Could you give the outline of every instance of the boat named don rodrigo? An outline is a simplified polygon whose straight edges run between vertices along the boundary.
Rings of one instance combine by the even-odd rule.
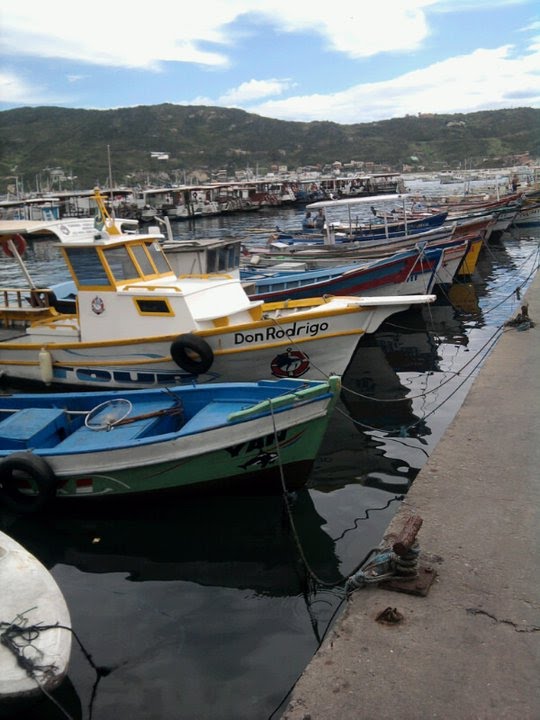
[[[188,383],[228,382],[286,377],[320,379],[331,374],[343,375],[362,334],[374,332],[387,317],[410,307],[435,301],[435,295],[417,295],[381,297],[320,297],[266,304],[248,297],[239,279],[224,274],[175,276],[161,245],[161,233],[124,232],[115,218],[110,215],[98,189],[94,196],[98,209],[96,220],[60,221],[49,227],[58,236],[60,250],[77,288],[77,305],[75,314],[60,314],[54,307],[54,298],[36,288],[1,288],[0,319],[5,326],[0,331],[0,373],[12,379],[70,386],[143,388]],[[28,281],[32,281],[17,246],[20,242],[6,226],[0,226],[5,248],[20,265]]]

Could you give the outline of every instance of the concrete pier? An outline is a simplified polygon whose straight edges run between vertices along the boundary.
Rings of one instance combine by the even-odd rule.
[[[417,536],[420,547],[420,562],[435,570],[435,579],[426,597],[397,592],[372,585],[353,591],[346,608],[295,687],[282,720],[422,720],[433,717],[448,720],[540,720],[540,273],[526,294],[529,316],[537,326],[523,332],[508,326],[476,378],[466,400],[417,478],[384,537],[390,541],[409,516],[419,515],[423,522]],[[400,622],[383,624],[375,618],[388,607]]]

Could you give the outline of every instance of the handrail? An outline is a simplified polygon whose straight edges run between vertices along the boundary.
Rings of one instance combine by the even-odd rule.
[[[47,308],[50,306],[50,288],[22,287],[0,287],[0,295],[4,301],[0,303],[1,309],[15,308],[19,309],[24,308],[24,309]]]
[[[157,290],[163,291],[167,290],[167,291],[171,290],[175,292],[182,292],[181,288],[174,286],[168,285],[164,286],[160,285],[142,285],[138,284],[136,285],[130,284],[119,288],[119,292],[130,290],[137,290],[142,293],[146,290],[154,291]]]

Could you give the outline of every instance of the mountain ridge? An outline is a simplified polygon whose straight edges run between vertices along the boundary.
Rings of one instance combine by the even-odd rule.
[[[204,175],[211,177],[220,171],[229,177],[249,167],[264,173],[283,165],[292,170],[308,166],[321,168],[337,161],[343,163],[357,162],[359,168],[395,170],[399,172],[406,166],[428,171],[469,167],[498,167],[517,156],[540,157],[540,109],[520,108],[456,114],[426,114],[348,125],[327,121],[300,122],[271,119],[236,109],[207,106],[180,106],[167,103],[110,110],[88,110],[44,106],[12,109],[0,112],[0,186],[3,192],[15,177],[24,180],[25,189],[38,183],[54,168],[62,168],[79,189],[107,182],[110,153],[115,183],[134,184],[150,181],[189,182]],[[168,155],[167,161],[151,155],[160,152]]]

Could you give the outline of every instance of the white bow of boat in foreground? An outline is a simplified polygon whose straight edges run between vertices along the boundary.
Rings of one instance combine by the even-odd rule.
[[[71,653],[71,626],[70,615],[64,598],[52,575],[31,553],[0,530],[0,716],[19,717],[29,705],[42,698],[60,685],[67,672]]]
[[[124,232],[107,211],[102,196],[96,191],[95,199],[99,210],[97,226],[90,220],[55,223],[54,228],[64,260],[77,288],[77,312],[67,315],[56,312],[51,294],[37,289],[3,289],[0,301],[0,319],[5,325],[0,331],[0,372],[10,378],[71,386],[152,388],[171,385],[290,377],[323,378],[331,374],[343,375],[362,335],[374,332],[387,317],[415,305],[433,302],[435,295],[417,295],[378,297],[319,297],[272,303],[250,300],[239,279],[225,274],[175,276],[160,244],[161,235]],[[9,239],[6,246],[28,276],[13,239]]]

